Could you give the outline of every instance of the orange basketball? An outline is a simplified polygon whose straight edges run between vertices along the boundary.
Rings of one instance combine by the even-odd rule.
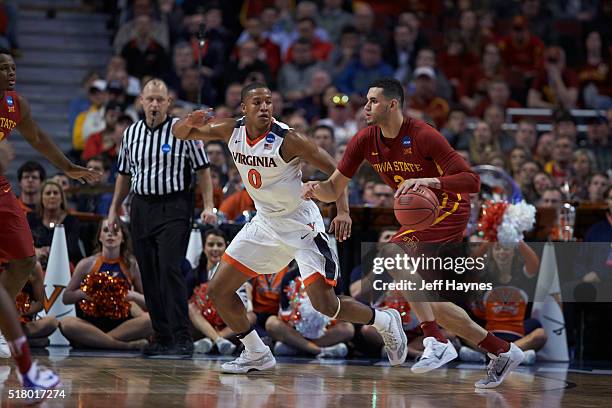
[[[399,223],[404,226],[414,230],[423,230],[431,226],[438,216],[439,210],[439,205],[436,195],[428,188],[424,186],[420,186],[417,190],[410,190],[406,193],[396,198],[394,204],[394,213]]]

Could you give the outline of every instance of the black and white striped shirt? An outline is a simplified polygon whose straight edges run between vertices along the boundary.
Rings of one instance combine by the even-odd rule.
[[[209,166],[202,142],[190,140],[185,142],[174,137],[171,130],[173,125],[179,119],[168,116],[166,120],[155,128],[149,128],[143,119],[129,126],[124,132],[118,159],[118,173],[131,176],[131,191],[139,195],[163,195],[183,191],[189,188],[192,172]]]

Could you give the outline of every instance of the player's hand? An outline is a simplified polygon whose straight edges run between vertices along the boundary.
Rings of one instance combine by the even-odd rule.
[[[213,209],[211,208],[206,208],[202,211],[201,215],[201,219],[204,224],[218,225],[217,224],[217,216]]]
[[[342,242],[350,238],[351,234],[352,220],[348,212],[339,212],[336,216],[331,222],[329,230],[329,233],[335,233],[335,236],[338,242]]]
[[[212,113],[213,109],[211,108],[204,110],[197,110],[187,115],[186,124],[193,128],[199,128],[204,126],[213,118]]]
[[[71,167],[64,173],[69,177],[77,180],[83,184],[87,182],[88,183],[92,183],[101,181],[102,173],[96,170],[72,164]]]
[[[320,182],[318,181],[311,181],[303,184],[301,197],[305,200],[313,199],[317,198],[316,194],[318,190],[320,187]]]
[[[406,179],[399,185],[397,190],[395,194],[395,198],[406,193],[411,189],[416,191],[420,186],[424,186],[432,188],[440,189],[441,185],[440,181],[436,178],[418,178],[414,179]]]

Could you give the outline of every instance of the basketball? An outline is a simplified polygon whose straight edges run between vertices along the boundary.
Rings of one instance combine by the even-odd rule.
[[[434,193],[428,188],[424,186],[420,186],[417,190],[410,190],[406,193],[396,198],[394,204],[394,211],[396,218],[401,225],[417,231],[425,229],[431,226],[438,216],[439,210],[438,200]]]

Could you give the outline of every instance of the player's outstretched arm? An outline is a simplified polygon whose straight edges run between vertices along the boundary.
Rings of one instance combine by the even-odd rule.
[[[174,136],[179,139],[186,140],[202,140],[206,141],[217,140],[222,140],[227,142],[232,133],[236,122],[232,119],[227,119],[215,120],[210,118],[209,111],[196,110],[180,120],[173,126],[172,131]]]
[[[49,136],[36,124],[31,115],[31,111],[28,103],[23,97],[19,97],[19,101],[22,117],[17,129],[32,146],[45,157],[55,166],[61,170],[68,176],[81,182],[92,182],[100,180],[102,173],[79,166],[71,162],[53,142]]]

